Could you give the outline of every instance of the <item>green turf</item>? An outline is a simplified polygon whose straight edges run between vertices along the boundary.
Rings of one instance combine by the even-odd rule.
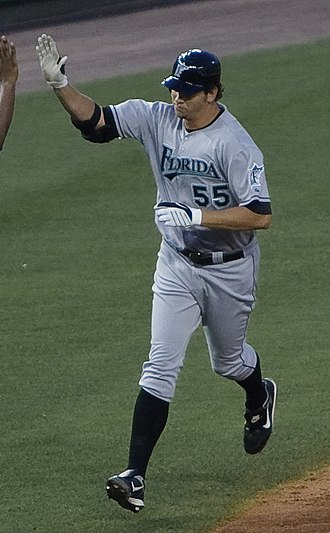
[[[212,374],[201,330],[196,333],[190,345],[167,427],[151,461],[147,480],[146,509],[136,516],[107,501],[103,487],[107,476],[126,466],[131,417],[141,365],[148,353],[152,276],[160,238],[152,222],[156,188],[142,147],[132,141],[115,141],[110,145],[100,146],[84,143],[50,91],[18,97],[14,120],[1,157],[1,376],[0,533],[122,533],[201,533],[232,513],[239,502],[280,482],[297,477],[329,460],[328,363],[329,286],[328,277],[328,172],[329,128],[325,118],[328,97],[330,40],[223,59],[226,105],[239,117],[264,151],[275,219],[271,230],[259,234],[262,248],[262,268],[257,305],[250,322],[249,339],[262,355],[264,371],[279,382],[279,398],[275,433],[263,454],[248,458],[242,451],[243,396],[240,388]],[[134,97],[167,99],[167,92],[157,84],[166,72],[161,70],[142,75],[78,86],[102,104]]]

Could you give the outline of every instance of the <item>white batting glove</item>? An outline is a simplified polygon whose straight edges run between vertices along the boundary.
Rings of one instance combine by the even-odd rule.
[[[163,222],[166,226],[187,227],[195,225],[201,225],[202,219],[202,209],[191,208],[186,205],[181,203],[171,202],[159,202],[154,208],[159,221]]]
[[[57,49],[56,43],[52,37],[43,33],[38,39],[38,44],[36,48],[41,70],[44,77],[49,85],[56,89],[65,87],[68,83],[67,77],[65,74],[64,66],[68,58],[65,56],[61,58]]]

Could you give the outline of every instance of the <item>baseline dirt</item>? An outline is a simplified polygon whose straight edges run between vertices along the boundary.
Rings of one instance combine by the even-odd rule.
[[[216,529],[213,533],[285,533],[289,532],[304,533],[330,533],[330,466],[317,473],[313,473],[304,479],[289,485],[284,485],[266,494],[257,497],[250,508],[240,513],[227,524]]]
[[[330,1],[326,0],[206,0],[187,4],[114,17],[102,17],[88,21],[28,30],[8,35],[16,43],[20,69],[18,92],[49,90],[42,79],[35,53],[36,38],[43,32],[50,33],[57,40],[61,53],[69,56],[67,72],[72,83],[145,71],[153,68],[171,65],[178,52],[193,47],[210,49],[221,56],[295,43],[300,43],[330,36]],[[297,483],[279,488],[275,491],[257,498],[255,504],[248,510],[240,512],[239,516],[212,533],[330,533],[330,467]],[[109,82],[109,104],[111,101],[111,86]]]

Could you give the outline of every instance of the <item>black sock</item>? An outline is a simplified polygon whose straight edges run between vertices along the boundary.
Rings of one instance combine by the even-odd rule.
[[[141,389],[138,395],[135,406],[133,417],[128,469],[136,469],[140,476],[145,477],[147,466],[154,448],[167,422],[169,407],[169,402],[159,399],[142,389]]]
[[[261,407],[265,402],[267,397],[267,393],[263,384],[260,366],[260,359],[257,353],[257,364],[255,368],[250,376],[244,380],[236,382],[246,391],[246,408],[250,410],[255,410]]]

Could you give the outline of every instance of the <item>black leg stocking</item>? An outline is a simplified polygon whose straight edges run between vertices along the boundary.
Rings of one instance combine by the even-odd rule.
[[[249,377],[242,381],[237,381],[238,385],[240,385],[246,392],[246,408],[251,410],[255,410],[261,407],[264,403],[266,401],[267,395],[265,388],[263,384],[260,366],[260,359],[257,353],[257,364],[253,372]]]
[[[135,469],[144,478],[148,463],[154,448],[167,422],[169,407],[169,402],[159,399],[142,389],[141,389],[138,395],[135,406],[133,417],[128,469]]]

